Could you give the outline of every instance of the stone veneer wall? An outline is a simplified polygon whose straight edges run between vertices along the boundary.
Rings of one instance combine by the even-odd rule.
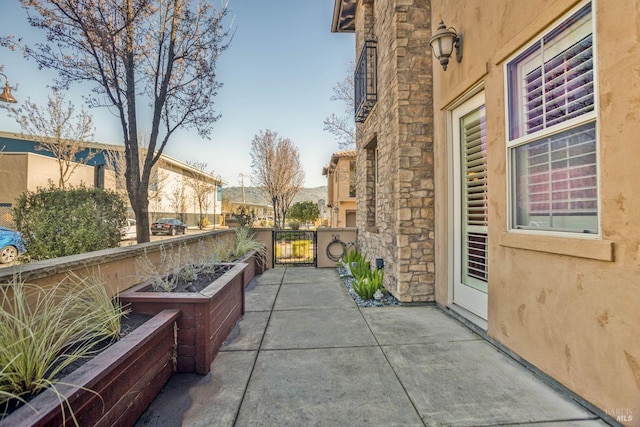
[[[430,5],[428,0],[362,0],[358,5],[356,17],[356,61],[360,54],[364,41],[373,35],[377,38],[378,60],[378,100],[365,122],[357,125],[357,176],[358,212],[357,223],[360,248],[372,259],[382,257],[385,261],[385,286],[401,301],[434,301],[435,255],[434,213],[433,122],[431,53],[428,41],[430,36]],[[376,198],[373,153],[378,148],[378,181]]]

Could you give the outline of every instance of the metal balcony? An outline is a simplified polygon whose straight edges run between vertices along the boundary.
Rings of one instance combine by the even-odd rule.
[[[377,40],[366,40],[358,61],[354,76],[355,102],[355,121],[361,123],[365,121],[371,110],[377,101]]]

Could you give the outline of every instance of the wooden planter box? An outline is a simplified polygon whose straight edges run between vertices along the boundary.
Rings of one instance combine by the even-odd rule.
[[[246,254],[240,259],[237,261],[248,264],[244,274],[244,286],[246,287],[256,275],[263,274],[265,269],[266,261],[257,251],[251,251]]]
[[[174,371],[175,333],[175,323],[180,313],[176,310],[166,310],[155,316],[73,372],[62,379],[61,383],[74,385],[58,385],[56,390],[64,395],[71,406],[79,425],[84,426],[132,426],[149,405],[170,377]],[[25,405],[0,421],[0,426],[52,426],[75,425],[65,402],[64,415],[60,399],[52,390],[47,390],[28,402],[35,410]]]
[[[148,291],[152,285],[145,283],[138,285],[120,294],[119,298],[122,305],[130,305],[132,312],[153,315],[167,309],[180,309],[180,315],[177,321],[177,372],[206,375],[210,370],[210,366],[222,344],[244,312],[244,273],[247,263],[232,263],[232,268],[200,292],[187,293],[157,292]]]

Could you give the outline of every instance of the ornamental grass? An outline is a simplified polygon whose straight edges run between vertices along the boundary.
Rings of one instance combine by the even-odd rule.
[[[264,244],[255,239],[255,231],[249,227],[240,227],[235,230],[235,244],[232,250],[232,254],[236,259],[251,251],[255,251],[264,258],[266,252],[266,248]]]
[[[19,277],[0,287],[0,419],[13,406],[19,402],[26,403],[33,396],[49,388],[56,392],[56,384],[63,384],[58,380],[63,370],[79,359],[85,358],[96,352],[96,343],[116,338],[120,332],[120,319],[124,312],[119,304],[114,304],[105,291],[103,282],[93,276],[86,279],[71,275],[59,283],[46,289],[36,285],[24,283]],[[64,397],[58,393],[62,406],[66,405]],[[71,409],[67,403],[68,414],[75,420]]]

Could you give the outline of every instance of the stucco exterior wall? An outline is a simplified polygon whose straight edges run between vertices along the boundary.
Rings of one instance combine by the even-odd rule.
[[[27,154],[2,153],[0,156],[0,203],[13,204],[18,196],[27,189],[28,176],[27,169],[28,161]]]
[[[0,156],[0,203],[7,203],[14,204],[17,197],[25,191],[35,191],[41,187],[47,187],[50,182],[57,187],[59,178],[59,169],[57,160],[52,157],[36,153],[24,152],[20,153],[4,152]],[[171,199],[174,188],[184,187],[185,213],[190,219],[189,226],[198,222],[199,210],[193,189],[183,183],[184,170],[165,163],[161,163],[159,184],[156,191],[150,186],[149,212],[157,213],[155,217],[174,212],[174,208],[171,204]],[[67,186],[77,186],[82,185],[93,188],[95,180],[95,166],[78,164],[67,182]],[[213,222],[214,215],[220,217],[222,203],[212,192],[209,196],[209,206],[206,213]],[[117,186],[116,175],[114,171],[104,169],[104,189],[116,190]],[[122,189],[118,189],[125,199],[128,203],[126,191]]]
[[[357,224],[360,248],[372,259],[382,257],[385,261],[385,287],[401,301],[432,301],[434,292],[434,196],[432,135],[431,61],[428,42],[430,35],[430,13],[429,2],[425,0],[391,0],[387,1],[360,1],[356,13],[356,61],[359,56],[365,40],[372,36],[377,38],[377,102],[364,123],[357,125]],[[372,156],[377,149],[377,167]],[[378,181],[376,185],[374,175],[376,166]]]
[[[317,268],[336,268],[337,262],[329,258],[329,256],[335,257],[345,253],[344,251],[349,250],[351,245],[357,241],[357,230],[354,228],[322,228],[317,230]]]
[[[189,216],[191,220],[186,222],[190,225],[198,221],[200,212],[196,197],[195,191],[186,183],[185,176],[185,171],[179,167],[161,161],[158,172],[158,182],[155,187],[151,182],[149,192],[150,196],[149,205],[149,211],[154,214],[154,220],[161,216],[175,216],[175,204],[174,200],[181,194],[184,202],[182,205],[181,213]],[[222,209],[222,202],[218,199],[215,191],[208,195],[208,205],[203,213],[205,217],[209,216],[210,221],[213,222],[214,216],[220,216]]]
[[[335,162],[330,164],[327,168],[326,172],[328,188],[328,200],[327,204],[331,209],[331,227],[347,227],[347,213],[356,211],[356,197],[351,195],[350,188],[355,177],[355,171],[351,172],[351,163],[355,161],[355,156],[344,156],[335,154],[332,158]]]
[[[48,186],[51,181],[57,188],[59,177],[59,169],[57,159],[34,153],[1,153],[0,158],[0,203],[14,203],[16,198],[25,191],[35,191],[39,188]],[[84,185],[88,187],[94,187],[94,166],[78,165],[67,181],[67,185],[72,186]],[[115,179],[112,171],[105,171],[105,188],[115,189]]]
[[[607,413],[619,408],[628,408],[640,417],[640,271],[640,199],[637,194],[636,183],[640,177],[636,159],[640,158],[638,107],[640,103],[640,28],[637,23],[640,15],[640,5],[634,0],[618,0],[613,8],[608,1],[594,1],[596,73],[600,213],[601,235],[596,238],[546,236],[508,231],[507,166],[505,123],[505,86],[504,65],[511,56],[581,2],[573,0],[458,0],[433,0],[432,28],[436,28],[440,18],[464,34],[464,56],[460,65],[453,60],[445,73],[439,66],[434,74],[435,137],[435,157],[446,160],[449,153],[448,113],[478,82],[485,88],[488,154],[489,241],[488,334],[526,360]],[[451,191],[439,191],[436,200],[437,259],[436,301],[444,306],[452,302],[451,284],[450,205]],[[446,190],[450,172],[448,162],[437,162],[435,187]]]

